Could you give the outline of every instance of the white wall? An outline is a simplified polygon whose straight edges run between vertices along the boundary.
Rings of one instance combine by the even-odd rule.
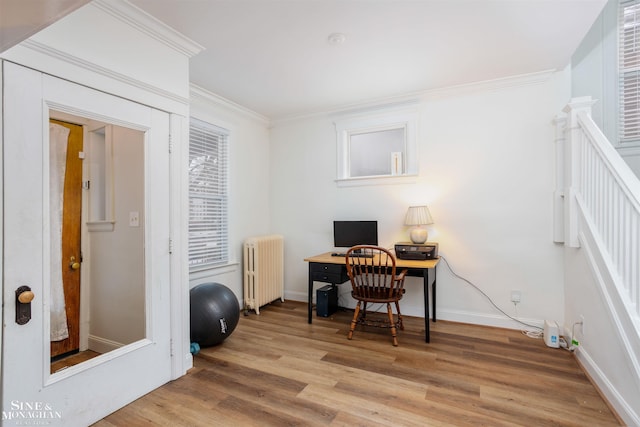
[[[552,121],[569,98],[569,71],[509,79],[424,94],[420,100],[419,149],[419,176],[415,183],[337,188],[334,181],[336,174],[336,136],[332,122],[336,115],[323,115],[275,124],[271,132],[271,232],[285,235],[285,298],[305,301],[307,297],[307,267],[303,258],[333,249],[332,224],[333,219],[376,219],[379,223],[380,245],[392,246],[394,242],[407,240],[407,229],[402,224],[408,205],[427,203],[436,223],[430,227],[430,240],[439,242],[441,251],[457,273],[475,283],[509,314],[516,315],[510,296],[511,289],[522,291],[522,301],[517,307],[517,316],[538,324],[547,318],[563,322],[563,270],[562,249],[552,242],[552,196],[554,185],[554,135]],[[442,262],[438,268],[438,318],[485,324],[520,327],[499,314],[478,292],[451,274]],[[422,289],[418,278],[410,278],[402,307],[405,314],[423,316]],[[340,288],[340,305],[350,305],[348,284]]]
[[[270,218],[269,214],[270,196],[269,178],[270,174],[270,159],[268,126],[265,118],[197,87],[193,86],[191,90],[191,115],[195,117],[230,131],[229,142],[229,222],[230,264],[225,267],[190,274],[190,287],[207,282],[218,282],[230,288],[238,299],[239,305],[243,307],[242,252],[242,244],[247,237],[269,233]]]
[[[144,134],[139,131],[113,126],[113,198],[115,226],[112,232],[90,232],[90,261],[91,265],[90,296],[90,349],[100,352],[111,350],[110,345],[127,344],[145,338],[145,268],[144,245]],[[129,227],[129,212],[138,211],[141,227]]]

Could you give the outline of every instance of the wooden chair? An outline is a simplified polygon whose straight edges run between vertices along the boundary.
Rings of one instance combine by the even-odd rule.
[[[406,269],[396,276],[396,260],[393,254],[385,248],[368,245],[358,245],[349,249],[346,254],[346,268],[352,287],[352,296],[357,302],[347,339],[352,339],[356,325],[363,325],[390,328],[394,347],[398,345],[397,336],[397,329],[404,329],[399,304],[404,294],[404,280],[407,273]],[[367,317],[367,303],[375,303],[386,304],[387,310],[387,318],[379,319]],[[391,303],[395,304],[397,315],[395,319],[392,310]]]

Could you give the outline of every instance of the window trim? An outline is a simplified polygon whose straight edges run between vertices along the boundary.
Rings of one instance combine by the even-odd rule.
[[[385,108],[380,111],[342,117],[334,121],[336,132],[337,162],[336,167],[336,182],[338,186],[369,185],[389,183],[414,182],[418,174],[418,152],[417,148],[418,130],[418,111],[413,108],[399,110],[389,108]],[[350,135],[386,130],[397,129],[402,127],[405,131],[405,142],[403,156],[403,170],[401,174],[396,174],[354,177],[350,176]]]

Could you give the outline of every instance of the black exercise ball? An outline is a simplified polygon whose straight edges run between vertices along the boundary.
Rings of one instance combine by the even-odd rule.
[[[201,347],[212,346],[220,343],[230,335],[237,326],[240,315],[239,303],[233,292],[224,285],[217,283],[204,283],[194,287],[190,291],[190,313],[191,343],[197,343]]]

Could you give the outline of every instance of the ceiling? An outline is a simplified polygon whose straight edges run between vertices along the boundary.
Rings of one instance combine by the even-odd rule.
[[[607,0],[129,0],[134,4],[203,46],[205,50],[191,59],[190,75],[192,83],[271,119],[277,119],[343,108],[362,103],[381,102],[417,92],[516,75],[563,68],[570,63],[570,57],[604,6]],[[46,24],[88,0],[0,0],[0,51],[41,29]],[[329,35],[340,32],[345,38],[342,43],[330,43]]]
[[[206,48],[191,60],[191,82],[272,119],[335,109],[358,103],[380,101],[390,97],[468,83],[565,67],[570,63],[570,57],[599,14],[607,0],[175,0],[130,0],[136,5]],[[328,37],[335,32],[345,34],[344,43],[331,44]]]
[[[90,1],[91,0],[0,0],[0,53],[34,34],[48,25]]]

